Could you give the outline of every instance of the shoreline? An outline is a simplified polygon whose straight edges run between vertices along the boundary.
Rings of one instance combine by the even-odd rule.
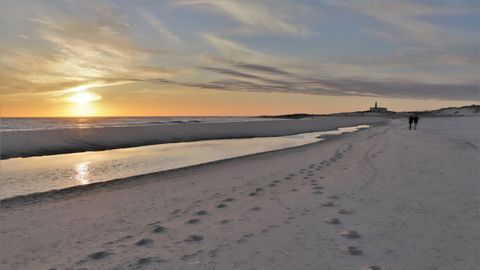
[[[51,190],[43,192],[37,192],[29,194],[21,195],[0,199],[0,209],[4,208],[8,208],[26,205],[47,201],[61,200],[66,198],[70,198],[74,196],[80,196],[86,192],[93,192],[97,190],[105,190],[125,187],[126,188],[135,185],[140,185],[146,183],[144,178],[155,177],[168,177],[180,173],[204,167],[219,165],[235,160],[255,158],[257,156],[273,154],[285,151],[295,151],[304,148],[349,136],[351,136],[357,133],[366,131],[368,129],[361,129],[353,133],[346,133],[338,135],[330,135],[322,136],[322,141],[281,149],[268,151],[219,160],[178,168],[137,175],[128,177],[114,179],[102,182],[89,183],[89,184],[59,189]],[[370,124],[372,125],[369,129],[389,124],[388,122]]]
[[[30,131],[16,131],[1,133],[2,141],[0,147],[1,159],[72,153],[90,151],[99,151],[167,143],[186,142],[217,139],[234,139],[260,137],[269,137],[282,136],[335,129],[342,126],[351,126],[361,124],[372,124],[385,122],[389,119],[382,117],[353,117],[335,116],[333,117],[324,117],[317,119],[289,120],[272,120],[245,122],[208,123],[199,123],[176,125],[141,126],[135,127],[115,127],[83,129],[69,129]]]

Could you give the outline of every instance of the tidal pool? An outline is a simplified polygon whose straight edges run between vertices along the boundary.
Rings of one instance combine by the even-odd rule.
[[[101,151],[76,153],[24,158],[14,158],[0,161],[0,199],[33,193],[65,188],[99,182],[190,166],[215,161],[264,152],[289,148],[314,143],[324,140],[326,135],[338,135],[357,131],[369,127],[369,125],[359,125],[352,127],[345,127],[334,130],[299,134],[287,136],[240,139],[207,140],[203,141],[165,144]]]

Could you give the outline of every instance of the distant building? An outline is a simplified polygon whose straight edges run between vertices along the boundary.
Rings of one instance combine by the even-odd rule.
[[[387,108],[383,107],[379,107],[377,106],[377,102],[375,102],[375,106],[370,108],[369,111],[372,112],[383,113],[387,112]]]

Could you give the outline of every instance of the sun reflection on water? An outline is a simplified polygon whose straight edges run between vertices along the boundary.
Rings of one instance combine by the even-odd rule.
[[[92,163],[89,161],[85,161],[75,165],[75,177],[74,177],[81,185],[89,184],[89,165]]]

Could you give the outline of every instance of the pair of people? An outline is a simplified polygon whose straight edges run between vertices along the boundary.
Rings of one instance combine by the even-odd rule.
[[[414,125],[414,130],[416,130],[419,119],[420,118],[416,115],[410,115],[409,118],[409,130],[413,129],[412,128],[412,122]]]

